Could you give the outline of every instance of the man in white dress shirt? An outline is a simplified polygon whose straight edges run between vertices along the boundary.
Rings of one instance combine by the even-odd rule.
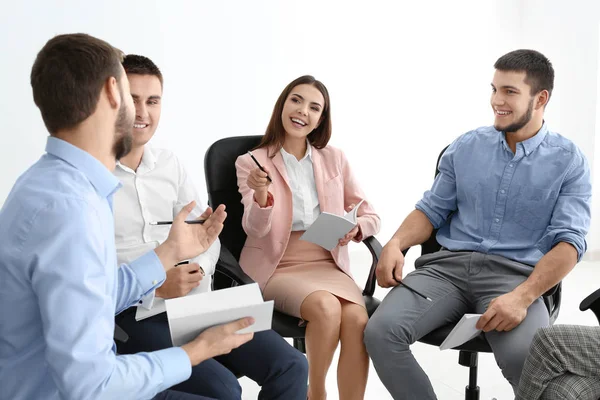
[[[202,204],[187,172],[174,154],[166,150],[152,148],[148,144],[157,129],[161,113],[163,78],[159,69],[147,56],[129,55],[122,61],[129,81],[136,111],[131,152],[116,165],[115,174],[123,184],[114,201],[116,243],[119,262],[127,262],[155,248],[168,237],[169,225],[149,225],[153,221],[170,221],[190,201],[195,200],[198,205],[189,218],[201,216]],[[246,375],[262,386],[260,399],[306,399],[307,365],[305,357],[272,330],[255,334],[254,339],[229,354],[205,361],[193,368],[190,379],[173,388],[180,391],[221,399],[241,399],[241,389],[235,375]],[[128,342],[118,342],[118,351],[125,354],[155,350],[171,347],[170,334],[162,299],[178,297],[209,290],[211,278],[220,254],[220,244],[218,239],[206,252],[184,264],[169,270],[165,283],[143,299],[138,306],[125,311],[116,317],[116,322],[129,336]]]

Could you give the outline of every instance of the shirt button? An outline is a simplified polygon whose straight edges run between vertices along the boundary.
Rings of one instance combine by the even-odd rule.
[[[503,189],[500,191],[503,195],[505,192],[505,190]]]
[[[515,165],[511,163],[510,165],[509,163],[509,167],[511,167],[511,168]]]
[[[501,219],[497,218],[495,220],[496,223],[500,222],[500,220]]]
[[[157,280],[153,280],[152,283],[154,285],[156,285],[158,283]]]

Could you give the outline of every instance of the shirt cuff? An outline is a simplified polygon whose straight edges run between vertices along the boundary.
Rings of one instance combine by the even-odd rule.
[[[138,258],[129,264],[130,268],[135,272],[138,283],[142,290],[144,296],[148,295],[163,284],[166,278],[166,273],[160,260],[154,251],[151,251]]]
[[[180,347],[174,347],[157,351],[150,353],[158,359],[162,367],[163,377],[164,377],[163,384],[165,390],[188,379],[191,375],[191,362],[186,352]]]
[[[137,306],[140,307],[144,308],[148,310],[152,309],[154,300],[156,296],[155,295],[156,292],[157,291],[153,290],[141,298],[138,302]]]

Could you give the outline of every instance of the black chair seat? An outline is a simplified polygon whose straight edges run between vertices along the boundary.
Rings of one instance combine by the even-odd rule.
[[[423,337],[418,341],[431,345],[439,347],[444,341],[455,325],[453,324],[449,324],[436,329]],[[473,352],[493,352],[483,333],[479,335],[479,336],[457,347],[453,348],[455,350],[463,350]]]

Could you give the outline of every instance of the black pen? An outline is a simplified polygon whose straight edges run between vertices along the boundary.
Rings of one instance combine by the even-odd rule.
[[[249,150],[248,153],[259,168],[260,170],[266,173],[266,172],[259,162],[257,160]],[[267,175],[267,177],[268,181],[272,183],[272,182],[271,178]]]
[[[149,225],[169,225],[173,224],[173,221],[152,221],[154,222],[150,222]],[[202,224],[206,221],[204,220],[186,220],[185,223],[190,224]]]
[[[426,296],[420,292],[406,284],[402,281],[397,280],[394,274],[394,279],[399,283],[414,293],[423,298],[431,302],[432,302],[432,299]]]

